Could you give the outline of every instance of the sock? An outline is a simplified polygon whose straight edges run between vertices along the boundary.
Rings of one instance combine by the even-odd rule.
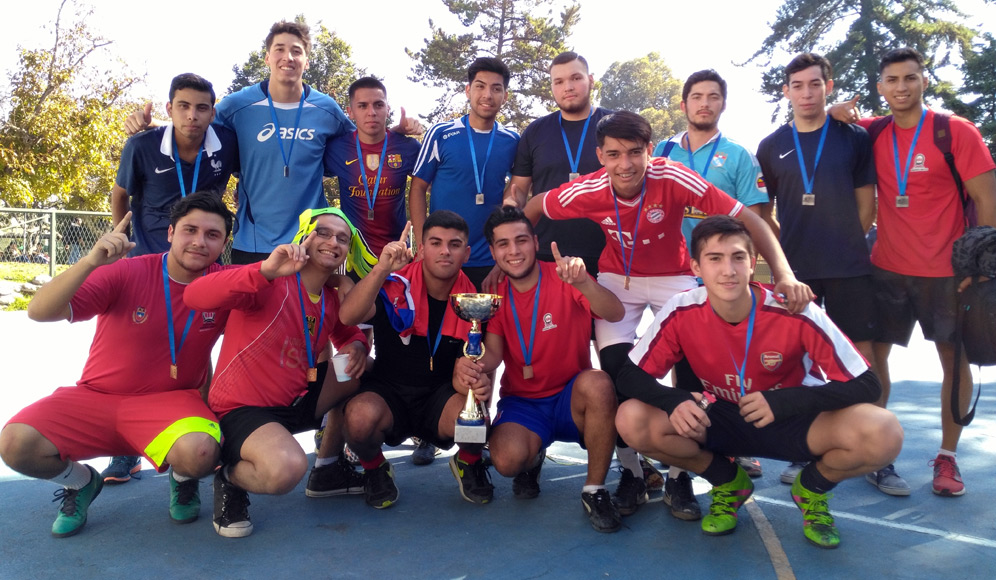
[[[541,450],[541,452],[537,454],[526,468],[525,470],[527,471],[534,468],[538,466],[542,463],[545,458],[544,454]]]
[[[944,455],[945,456],[951,457],[952,459],[956,459],[956,452],[947,450],[942,448],[940,448],[938,452],[938,456]]]
[[[387,461],[385,457],[381,451],[379,451],[376,457],[371,460],[363,460],[361,457],[361,464],[364,470],[372,470],[377,468],[385,462]]]
[[[699,474],[704,479],[714,486],[722,485],[733,481],[737,475],[738,465],[730,461],[725,457],[715,454],[708,467]]]
[[[188,476],[182,475],[174,471],[173,469],[172,474],[173,479],[178,483],[181,483],[195,478]]]
[[[481,460],[482,456],[482,452],[473,453],[462,448],[458,450],[457,456],[458,460],[463,462],[469,465],[471,465]]]
[[[319,468],[324,466],[333,464],[339,461],[340,455],[336,455],[331,457],[326,458],[320,457],[316,457],[314,468]]]
[[[603,485],[584,485],[581,493],[595,493],[599,490],[604,489],[608,489]]]
[[[230,471],[231,465],[224,465],[220,471],[223,481],[227,483],[231,483],[230,475]]]
[[[814,493],[821,494],[826,494],[835,487],[837,483],[829,481],[821,474],[817,468],[817,462],[810,462],[801,472],[799,482],[804,488]]]
[[[633,448],[617,446],[616,449],[616,455],[621,466],[626,469],[629,469],[636,478],[643,479],[643,471],[639,461],[639,456]]]
[[[64,471],[49,480],[59,485],[71,489],[77,490],[81,489],[91,482],[92,475],[88,467],[76,461],[69,461],[68,465]]]

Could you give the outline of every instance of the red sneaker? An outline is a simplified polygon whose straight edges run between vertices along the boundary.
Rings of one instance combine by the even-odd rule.
[[[932,465],[934,470],[932,490],[935,494],[942,496],[962,496],[965,492],[965,488],[960,473],[959,469],[954,458],[950,456],[940,454],[928,464]]]

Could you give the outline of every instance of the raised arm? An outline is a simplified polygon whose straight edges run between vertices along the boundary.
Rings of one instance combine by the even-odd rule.
[[[509,186],[504,195],[505,200],[514,199],[516,207],[525,208],[527,203],[527,198],[532,186],[532,178],[528,176],[517,176],[513,175],[510,180]]]
[[[376,300],[379,292],[388,275],[400,269],[409,263],[413,257],[406,242],[413,226],[410,221],[406,226],[399,240],[393,241],[384,246],[379,261],[364,278],[359,281],[345,297],[340,307],[339,316],[342,323],[348,325],[356,325],[372,318],[376,311]]]
[[[416,242],[419,248],[422,246],[422,231],[427,215],[428,202],[427,201],[427,194],[429,187],[429,183],[418,177],[412,176],[409,194],[409,214]],[[412,250],[417,251],[418,247]]]
[[[583,260],[577,257],[565,257],[560,254],[557,242],[551,242],[551,248],[557,267],[557,273],[561,280],[573,286],[585,296],[589,303],[593,314],[608,322],[616,322],[622,319],[625,313],[625,309],[616,295],[596,282],[587,272]]]
[[[759,252],[765,259],[771,269],[775,282],[775,292],[785,294],[787,302],[787,308],[794,313],[800,313],[814,297],[810,288],[796,279],[778,242],[771,230],[761,218],[752,212],[748,211],[741,211],[737,217],[742,221],[750,233],[753,241]]]

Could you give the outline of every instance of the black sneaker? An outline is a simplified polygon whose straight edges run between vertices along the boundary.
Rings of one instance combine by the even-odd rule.
[[[100,475],[104,482],[108,484],[120,484],[128,482],[133,478],[140,479],[141,463],[141,458],[136,456],[115,456],[110,459],[109,464]]]
[[[546,456],[546,450],[541,450],[539,462],[536,466],[516,475],[513,481],[513,494],[518,499],[534,499],[540,494],[540,487],[538,481],[542,466]]]
[[[312,468],[305,489],[306,496],[315,498],[328,497],[340,495],[351,495],[364,493],[362,474],[358,473],[345,457],[344,454],[340,454],[339,459],[334,463],[320,467]]]
[[[638,507],[648,501],[647,489],[645,481],[641,478],[636,478],[629,469],[623,468],[622,473],[618,486],[611,499],[620,514],[624,516],[631,515],[637,511]]]
[[[663,498],[663,502],[670,507],[671,514],[676,518],[688,521],[694,521],[702,518],[701,508],[694,494],[690,477],[687,472],[682,471],[676,478],[668,477],[665,482]]]
[[[581,497],[583,507],[594,529],[599,532],[609,533],[618,531],[622,525],[620,513],[614,504],[607,490],[603,488],[593,493],[589,492],[582,492]]]
[[[222,474],[223,468],[216,472],[213,485],[214,489],[214,527],[217,533],[223,537],[236,538],[245,537],[251,534],[253,529],[248,510],[250,503],[248,495],[246,491],[225,480]]]
[[[751,479],[756,479],[763,476],[763,470],[760,461],[753,457],[743,456],[743,457],[734,457],[735,462],[742,468],[743,468]]]
[[[493,499],[494,487],[491,481],[489,472],[482,459],[470,465],[458,459],[458,455],[454,454],[450,459],[449,464],[452,472],[459,484],[459,490],[462,497],[469,502],[477,504],[487,504]]]
[[[424,439],[419,439],[416,448],[412,454],[412,463],[415,465],[430,465],[434,460],[436,455],[440,453],[440,451],[435,445]]]
[[[394,482],[394,470],[389,461],[385,460],[379,467],[369,470],[365,470],[363,476],[363,491],[366,503],[377,509],[383,509],[389,507],[398,501],[399,491]]]

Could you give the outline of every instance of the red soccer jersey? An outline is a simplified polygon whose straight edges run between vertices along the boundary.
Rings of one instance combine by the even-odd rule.
[[[558,394],[580,371],[591,368],[589,346],[591,331],[591,314],[589,302],[578,290],[560,280],[554,263],[536,262],[542,274],[539,307],[537,311],[536,338],[533,342],[532,361],[533,377],[525,380],[523,373],[525,358],[512,313],[512,305],[508,295],[513,294],[523,338],[528,348],[536,291],[535,287],[522,293],[515,291],[507,281],[500,291],[506,295],[495,317],[488,322],[487,332],[501,337],[503,341],[503,359],[505,366],[501,381],[500,396],[516,396],[528,398],[542,398]]]
[[[916,128],[901,129],[890,123],[876,139],[873,148],[878,179],[878,232],[871,258],[875,266],[904,275],[928,277],[954,276],[951,262],[952,244],[964,233],[964,217],[961,200],[952,175],[943,155],[934,144],[934,112],[928,111],[916,145],[908,176],[907,194],[910,207],[897,208],[898,185],[892,136],[894,129],[898,146],[900,170],[904,171]],[[996,167],[992,158],[978,131],[972,123],[960,117],[952,116],[950,122],[952,149],[956,167],[963,180],[968,180]],[[861,124],[867,128],[875,119],[862,119]]]
[[[170,378],[170,355],[165,297],[162,274],[162,254],[151,254],[123,260],[95,269],[71,299],[71,321],[76,322],[98,317],[95,334],[81,378],[77,384],[104,393],[137,394],[199,388],[206,379],[212,347],[225,326],[228,313],[214,309],[197,310],[185,340],[177,352],[177,379]],[[187,285],[169,279],[175,339],[178,346],[190,312],[183,299]],[[208,272],[218,271],[222,266],[212,263]]]
[[[821,309],[811,304],[799,315],[793,315],[776,302],[770,291],[754,286],[759,298],[754,330],[745,371],[745,393],[792,387],[818,387],[828,380],[847,381],[865,372],[870,367],[842,332],[829,320]],[[716,314],[708,302],[706,288],[702,287],[674,296],[661,310],[648,330],[630,353],[631,360],[654,377],[662,378],[681,357],[686,357],[707,391],[719,398],[736,403],[740,397],[738,367],[743,364],[748,322],[731,325]]]
[[[184,299],[193,307],[212,307],[232,310],[209,395],[209,406],[220,417],[236,408],[244,406],[288,406],[307,389],[308,361],[297,281],[295,276],[282,277],[270,282],[261,273],[258,263],[203,278],[191,284]],[[343,325],[339,320],[339,298],[334,288],[326,286],[323,292],[325,309],[319,332],[317,328],[322,309],[321,304],[308,299],[307,289],[302,288],[304,308],[310,330],[312,353],[316,360],[330,339],[337,348],[356,340],[366,343],[364,336],[356,327]]]
[[[691,273],[689,254],[680,228],[686,206],[694,207],[708,214],[738,215],[744,206],[681,164],[661,158],[652,158],[646,172],[646,189],[641,211],[640,196],[630,200],[617,199],[610,186],[610,179],[604,168],[548,192],[543,199],[543,214],[552,219],[586,218],[599,223],[606,237],[606,245],[599,259],[599,271],[626,275],[619,236],[625,248],[627,264],[632,250],[631,276],[639,277],[687,275]],[[634,251],[634,229],[638,237]]]

